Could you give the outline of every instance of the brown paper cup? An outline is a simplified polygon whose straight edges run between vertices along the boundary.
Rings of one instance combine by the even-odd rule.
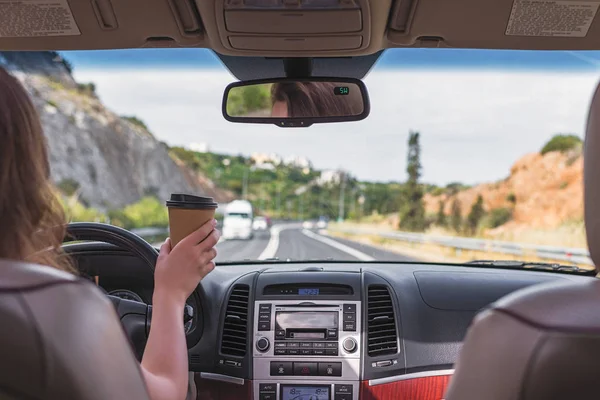
[[[215,212],[218,204],[210,197],[204,197],[182,194],[172,194],[170,199],[166,204],[168,208],[169,220],[169,229],[172,248],[183,239],[206,223],[214,218]]]
[[[199,228],[205,223],[213,219],[215,214],[215,209],[191,209],[169,208],[169,227],[171,244],[172,248],[184,238]]]

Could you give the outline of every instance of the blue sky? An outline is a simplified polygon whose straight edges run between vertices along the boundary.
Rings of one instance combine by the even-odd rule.
[[[393,49],[384,52],[376,64],[376,70],[403,68],[467,68],[472,69],[497,68],[555,70],[588,70],[597,69],[600,65],[600,51],[535,51],[489,50],[439,49]],[[205,49],[137,49],[133,50],[103,50],[62,52],[76,67],[83,68],[186,68],[222,68],[222,64],[213,52]]]
[[[307,129],[283,129],[268,125],[231,124],[223,119],[220,107],[223,88],[234,79],[211,51],[200,49],[144,49],[133,50],[87,51],[62,53],[73,63],[76,80],[95,82],[100,97],[109,108],[119,114],[136,115],[145,121],[155,136],[171,145],[189,146],[194,143],[207,143],[213,151],[235,154],[259,152],[306,156],[319,168],[345,168],[361,179],[382,181],[406,179],[406,141],[409,130],[421,131],[423,154],[423,177],[425,181],[440,184],[456,181],[472,183],[502,179],[507,176],[513,163],[526,153],[538,151],[553,134],[567,132],[582,136],[590,97],[600,76],[600,52],[551,52],[436,49],[397,49],[386,51],[365,79],[371,97],[372,113],[364,122],[316,125]]]

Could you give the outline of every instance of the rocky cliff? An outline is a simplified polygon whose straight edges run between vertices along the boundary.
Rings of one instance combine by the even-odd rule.
[[[230,201],[231,193],[220,190],[207,178],[189,170],[184,164],[171,158],[166,145],[155,138],[144,126],[122,118],[106,108],[95,95],[93,85],[77,85],[70,73],[70,65],[57,54],[52,52],[0,52],[0,65],[9,70],[24,84],[39,112],[48,142],[51,164],[51,175],[58,187],[68,187],[77,190],[80,198],[83,202],[100,209],[119,208],[136,201],[145,195],[154,195],[161,199],[167,199],[172,192],[181,192],[210,195],[221,201]]]
[[[438,196],[426,195],[424,200],[427,212],[432,214],[437,213],[440,201],[444,201],[446,214],[450,216],[452,204],[456,198],[460,202],[462,215],[466,216],[479,195],[483,197],[484,208],[488,211],[500,208],[512,209],[512,220],[507,225],[514,227],[520,225],[535,228],[552,229],[568,222],[581,221],[583,217],[583,159],[580,148],[564,152],[553,151],[545,154],[533,153],[525,155],[513,165],[507,178],[499,182],[481,184],[452,195],[445,194]]]

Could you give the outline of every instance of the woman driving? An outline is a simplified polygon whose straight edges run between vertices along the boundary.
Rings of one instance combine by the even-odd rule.
[[[11,259],[41,264],[76,273],[76,269],[60,248],[65,234],[65,217],[50,179],[50,167],[46,143],[39,116],[25,90],[17,80],[0,67],[0,219],[2,227],[0,231],[0,259]],[[185,399],[188,387],[188,355],[182,318],[185,302],[203,278],[214,268],[215,249],[220,233],[215,229],[216,221],[211,220],[173,247],[169,239],[162,245],[156,266],[154,280],[152,326],[141,364],[143,375],[152,400],[167,400]]]

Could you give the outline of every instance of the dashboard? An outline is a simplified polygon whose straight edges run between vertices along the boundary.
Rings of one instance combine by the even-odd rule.
[[[306,263],[250,263],[219,266],[204,279],[188,303],[194,310],[193,334],[188,336],[189,369],[197,374],[198,398],[224,399],[289,400],[441,399],[468,328],[476,313],[501,297],[521,288],[561,280],[582,281],[596,278],[556,273],[417,263],[366,263],[310,262]],[[147,303],[151,303],[152,273],[137,257],[109,245],[74,252],[80,268],[86,275],[97,276],[99,285],[108,292],[117,290],[130,297],[132,293]],[[211,394],[207,393],[214,384],[222,386]],[[408,397],[399,396],[400,390],[410,390]],[[425,382],[422,390],[413,382]]]

